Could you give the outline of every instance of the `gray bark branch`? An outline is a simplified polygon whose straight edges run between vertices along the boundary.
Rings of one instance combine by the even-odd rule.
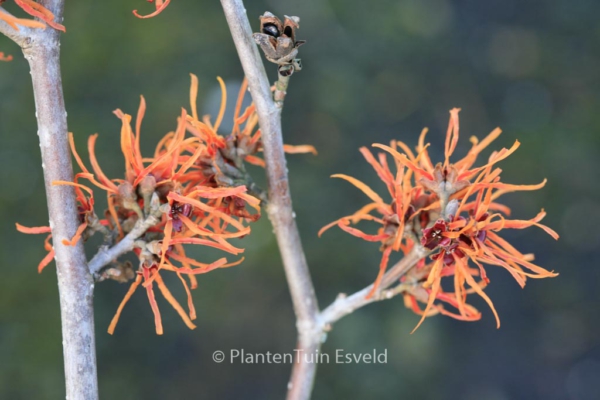
[[[52,186],[53,181],[73,181],[73,172],[67,136],[67,118],[64,101],[60,65],[60,33],[49,27],[45,29],[31,29],[22,27],[17,31],[0,20],[0,31],[20,45],[30,66],[35,103],[42,162],[49,215],[49,223],[52,230],[60,300],[66,393],[68,399],[97,400],[98,394],[93,303],[94,280],[88,270],[82,241],[73,246],[62,245],[62,239],[71,240],[80,224],[74,189],[70,186],[60,185]],[[62,21],[64,0],[43,0],[39,3],[55,14],[56,21]]]
[[[92,275],[97,275],[103,267],[109,264],[115,260],[121,255],[133,250],[135,245],[135,241],[140,237],[151,227],[155,225],[160,221],[156,216],[150,216],[143,220],[138,220],[133,229],[120,241],[112,247],[103,246],[99,250],[89,262],[88,265],[90,271]]]
[[[319,320],[320,324],[326,331],[331,329],[331,325],[340,319],[358,309],[374,302],[389,299],[400,292],[393,289],[387,290],[389,287],[398,282],[400,278],[408,272],[417,262],[429,253],[417,244],[414,249],[409,253],[405,255],[402,259],[386,272],[381,282],[379,291],[374,294],[371,298],[366,298],[373,286],[373,284],[349,296],[341,295],[329,306],[320,313]]]
[[[241,0],[220,0],[244,71],[249,83],[250,92],[255,103],[261,129],[269,192],[269,201],[267,212],[273,226],[282,258],[285,272],[297,320],[298,337],[297,353],[312,354],[320,345],[320,335],[315,335],[317,328],[318,305],[294,216],[290,194],[285,157],[283,147],[281,120],[281,108],[277,107],[273,99],[268,79],[259,53],[252,36],[252,30],[246,14],[246,10]],[[317,363],[305,363],[302,357],[298,357],[294,365],[288,392],[288,400],[308,399],[312,390]]]

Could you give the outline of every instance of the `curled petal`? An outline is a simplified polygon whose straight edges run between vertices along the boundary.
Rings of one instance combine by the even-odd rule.
[[[466,267],[462,259],[453,255],[457,268],[463,272],[463,275],[466,281],[473,290],[480,296],[484,299],[491,309],[496,319],[497,324],[497,328],[500,328],[500,320],[497,312],[491,300],[485,293],[480,286],[474,279],[471,274],[465,271]]]
[[[186,292],[190,320],[195,320],[197,317],[195,307],[193,303],[193,299],[192,298],[190,289],[187,283],[183,277],[178,271],[177,274],[178,277],[182,283]]]
[[[180,316],[186,325],[190,329],[195,329],[196,327],[192,322],[185,311],[179,303],[173,296],[164,283],[164,282],[158,273],[155,273],[155,280],[158,287],[162,294],[165,298],[177,312]]]
[[[235,247],[227,242],[223,240],[219,240],[219,238],[215,238],[215,241],[205,239],[195,238],[174,238],[170,240],[170,244],[193,244],[202,245],[219,249],[230,253],[236,255],[244,252],[244,249],[239,248]]]
[[[385,234],[371,235],[365,233],[358,229],[350,227],[347,220],[343,220],[338,223],[339,228],[352,235],[363,239],[367,241],[374,242],[379,242],[389,238],[390,236],[389,234]]]
[[[442,263],[443,257],[438,257],[435,262],[431,271],[429,275],[428,282],[431,282],[431,289],[425,310],[423,313],[422,317],[416,326],[411,333],[411,334],[415,332],[420,326],[428,315],[428,312],[432,307],[441,286],[441,278],[440,276],[442,268]]]
[[[154,276],[151,278],[148,268],[143,268],[143,273],[144,281],[150,284],[145,285],[147,294],[151,308],[153,312],[155,320],[155,327],[157,335],[162,335],[163,331],[162,322],[160,312],[154,296],[152,281],[150,279],[154,280],[156,277]],[[158,275],[158,272],[156,272],[152,275]]]
[[[18,223],[16,223],[16,228],[19,232],[27,234],[35,234],[50,233],[52,229],[48,226],[34,227],[26,227]]]
[[[391,147],[380,144],[374,143],[373,147],[381,148],[389,153],[400,162],[405,165],[416,173],[429,180],[435,180],[432,174],[419,166],[408,158],[406,155],[400,153]]]
[[[145,19],[153,17],[161,13],[169,4],[171,0],[156,0],[156,10],[150,14],[146,15],[141,15],[136,11],[138,10],[133,10],[133,14],[137,17],[141,19]]]
[[[225,112],[227,101],[227,93],[226,86],[222,78],[221,77],[217,77],[221,90],[222,95],[221,98],[221,102],[219,112],[213,128],[214,131],[217,132],[223,119]]]
[[[546,226],[537,222],[541,221],[544,218],[546,214],[544,210],[541,210],[536,217],[530,220],[506,220],[498,221],[491,223],[485,227],[486,230],[509,229],[522,229],[527,228],[531,226],[536,226],[542,229],[552,237],[556,240],[560,237],[557,232]]]
[[[94,134],[89,137],[88,142],[88,150],[91,164],[94,171],[100,182],[113,193],[118,193],[118,187],[110,180],[106,176],[103,172],[98,163],[96,158],[95,151],[95,145],[98,134]]]
[[[31,0],[15,0],[15,3],[20,7],[26,12],[32,16],[39,18],[45,22],[53,28],[63,32],[67,32],[64,26],[58,23],[54,22],[55,16],[47,9],[40,4],[35,2]]]
[[[459,135],[459,119],[458,114],[461,110],[458,108],[453,108],[450,112],[450,119],[446,137],[445,146],[445,166],[449,165],[449,159],[456,147],[458,141]]]
[[[4,21],[15,30],[20,31],[19,26],[23,26],[28,27],[45,29],[46,25],[38,21],[17,18],[5,12],[0,11],[0,20]]]
[[[82,223],[78,228],[75,234],[72,238],[71,240],[63,239],[62,242],[63,245],[71,246],[75,246],[79,240],[80,240],[83,233],[87,227],[87,223]]]
[[[378,290],[388,265],[389,257],[391,253],[392,249],[391,247],[387,247],[383,252],[381,261],[380,263],[379,272],[375,281],[372,288],[365,298],[370,299]]]
[[[390,170],[378,162],[369,150],[365,147],[360,147],[360,151],[366,160],[374,169],[381,180],[388,186],[388,190],[392,193],[393,191],[392,187],[394,182],[394,178]]]
[[[340,178],[346,180],[351,183],[358,188],[370,198],[375,202],[382,205],[385,204],[381,197],[365,184],[355,178],[342,174],[335,174],[330,177],[335,178]]]
[[[38,273],[41,273],[46,266],[54,259],[55,253],[54,249],[52,248],[48,253],[42,260],[39,264],[38,267]]]
[[[129,300],[141,282],[142,278],[142,274],[138,274],[135,281],[133,282],[125,296],[121,302],[108,328],[108,332],[111,336],[113,334],[121,314],[123,309],[125,305]]]

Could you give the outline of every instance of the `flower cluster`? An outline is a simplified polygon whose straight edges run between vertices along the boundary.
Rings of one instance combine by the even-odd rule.
[[[243,99],[247,90],[247,81],[242,84],[236,106],[232,132],[225,136],[218,133],[225,112],[226,100],[225,83],[218,77],[222,92],[221,108],[214,124],[207,115],[199,119],[196,104],[198,80],[193,74],[190,95],[191,111],[182,110],[175,131],[167,133],[159,142],[152,157],[143,157],[140,150],[141,127],[146,108],[145,101],[142,96],[134,127],[131,116],[118,109],[113,113],[122,121],[120,139],[121,149],[125,160],[124,179],[109,179],[101,169],[95,155],[96,134],[89,137],[88,146],[91,170],[84,163],[75,148],[72,133],[69,138],[73,155],[81,171],[75,175],[74,182],[52,182],[56,185],[69,185],[74,187],[79,207],[80,226],[72,240],[63,240],[62,245],[74,245],[81,239],[85,240],[96,232],[103,233],[107,245],[117,245],[126,238],[133,239],[131,248],[139,260],[139,265],[134,269],[130,263],[115,263],[98,274],[100,280],[110,278],[124,282],[135,277],[134,281],[118,309],[109,327],[109,333],[113,333],[123,307],[140,284],[145,288],[154,314],[157,335],[163,332],[160,314],[154,296],[154,283],[169,303],[174,307],[188,327],[193,328],[196,315],[189,290],[197,287],[196,275],[239,264],[243,258],[229,264],[225,257],[211,263],[202,263],[186,256],[184,245],[196,245],[213,247],[236,256],[244,250],[231,244],[228,239],[244,237],[250,233],[249,223],[260,218],[260,204],[264,196],[245,170],[244,161],[259,165],[265,164],[258,154],[261,150],[261,133],[257,126],[258,120],[253,103],[242,112]],[[166,287],[160,275],[161,271],[171,271],[179,277],[188,296],[188,311],[184,309]],[[108,209],[100,218],[95,212],[93,191],[80,181],[86,181],[107,193]],[[37,267],[40,272],[55,257],[50,234],[46,240],[47,255]],[[17,224],[17,229],[24,233],[50,233],[50,227],[27,228]],[[312,146],[285,146],[289,152],[316,152]]]
[[[426,129],[421,133],[415,153],[402,142],[392,141],[390,146],[379,144],[372,145],[384,151],[376,157],[364,146],[360,151],[386,186],[392,200],[388,203],[364,183],[345,175],[332,176],[347,180],[365,193],[372,201],[354,214],[341,218],[324,227],[320,234],[334,225],[364,240],[381,243],[382,257],[378,274],[368,298],[379,292],[392,250],[406,254],[417,247],[426,256],[399,278],[406,306],[422,317],[416,329],[426,317],[439,313],[462,320],[477,320],[481,318],[480,312],[466,302],[468,294],[476,293],[484,299],[492,309],[499,328],[500,322],[492,302],[484,290],[489,281],[484,264],[504,267],[523,288],[527,278],[544,278],[558,275],[532,263],[533,255],[523,254],[500,236],[499,231],[539,226],[556,240],[559,234],[539,223],[546,214],[543,210],[531,220],[509,220],[510,209],[496,200],[505,193],[541,189],[545,184],[545,180],[537,185],[511,185],[500,181],[501,169],[495,165],[510,155],[520,146],[518,140],[511,148],[493,152],[484,166],[473,167],[479,154],[501,134],[500,128],[495,130],[482,140],[471,137],[472,147],[464,158],[455,162],[449,162],[459,139],[459,109],[450,110],[450,120],[445,142],[445,160],[433,166],[425,142]],[[368,234],[353,226],[361,221],[372,221],[382,225],[375,234]],[[454,290],[448,293],[442,289],[442,278],[453,280]],[[397,172],[393,174],[388,163],[388,156],[392,156]],[[448,310],[443,303],[453,307],[456,311]],[[425,303],[424,310],[418,303]]]

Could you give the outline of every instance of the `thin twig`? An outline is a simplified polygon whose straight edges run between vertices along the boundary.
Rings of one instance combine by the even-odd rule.
[[[332,304],[322,311],[319,317],[319,323],[326,331],[331,329],[331,325],[343,317],[353,312],[358,309],[374,302],[388,299],[398,294],[395,289],[385,290],[395,283],[414,266],[420,260],[427,255],[427,251],[420,246],[416,246],[413,250],[406,255],[385,274],[380,285],[380,290],[368,299],[367,297],[373,286],[373,284],[349,296],[341,294]]]
[[[291,65],[279,66],[278,71],[278,80],[274,83],[275,90],[273,94],[274,102],[277,107],[282,108],[287,91],[288,86],[291,75],[295,68]],[[281,72],[282,67],[286,74]]]
[[[121,255],[133,250],[136,240],[140,237],[151,227],[157,224],[160,220],[155,216],[151,215],[145,219],[138,220],[131,231],[120,241],[112,247],[102,246],[89,262],[88,265],[90,273],[97,277],[101,269],[115,260]]]
[[[88,270],[82,240],[72,247],[61,243],[64,239],[71,240],[79,225],[77,205],[73,187],[64,185],[51,185],[55,181],[73,181],[73,173],[67,136],[67,124],[61,78],[59,32],[51,28],[29,30],[21,27],[19,33],[5,32],[6,25],[0,23],[0,30],[21,45],[25,57],[29,63],[31,71],[45,184],[49,214],[50,226],[52,230],[57,270],[61,314],[66,392],[67,398],[93,400],[98,399],[95,344],[93,298],[94,282]],[[42,0],[38,2],[54,14],[58,23],[62,20],[64,0]]]
[[[269,190],[269,202],[267,212],[272,223],[280,250],[297,320],[297,327],[299,335],[296,354],[312,354],[320,345],[320,335],[314,334],[319,331],[317,325],[318,305],[294,216],[289,189],[286,164],[283,148],[281,121],[281,108],[277,107],[273,100],[268,79],[259,53],[252,36],[252,30],[246,14],[246,10],[241,0],[221,0],[225,15],[243,68],[248,81],[251,94],[259,117]],[[287,398],[291,400],[310,398],[316,369],[316,363],[305,362],[304,357],[297,357],[294,365]]]

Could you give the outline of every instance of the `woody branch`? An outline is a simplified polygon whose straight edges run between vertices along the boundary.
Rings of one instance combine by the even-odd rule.
[[[318,305],[294,216],[290,194],[282,139],[281,110],[273,100],[268,79],[259,53],[252,36],[252,31],[242,0],[220,0],[243,68],[248,80],[251,94],[255,104],[261,129],[269,191],[269,202],[267,212],[273,226],[281,254],[297,320],[298,340],[297,349],[302,353],[313,354],[320,346],[320,335],[314,335],[317,330]],[[316,364],[303,362],[302,357],[298,357],[294,365],[288,393],[288,399],[306,399],[310,397],[316,370]]]
[[[324,337],[324,332],[330,329],[333,323],[357,309],[375,301],[388,299],[405,290],[401,285],[388,290],[427,253],[417,244],[414,250],[389,270],[383,279],[380,291],[367,300],[367,295],[373,286],[368,287],[350,296],[339,296],[335,302],[319,314],[317,301],[292,211],[282,139],[281,118],[281,108],[285,91],[276,85],[276,91],[273,97],[263,64],[253,39],[252,32],[242,0],[221,0],[237,51],[250,86],[250,90],[256,107],[262,134],[269,188],[269,204],[267,210],[276,234],[297,319],[298,338],[297,354],[313,354],[319,350]],[[310,363],[300,356],[294,365],[288,388],[287,400],[310,399],[316,371],[316,363]],[[282,76],[278,69],[280,82]],[[289,79],[285,79],[286,87]]]
[[[102,268],[114,261],[121,255],[133,250],[135,246],[135,241],[139,238],[151,227],[155,225],[159,222],[159,215],[151,215],[146,218],[138,220],[133,228],[125,237],[112,247],[102,246],[89,262],[88,265],[90,273],[97,279]]]
[[[25,57],[30,64],[35,103],[49,217],[49,221],[53,236],[58,280],[61,315],[66,392],[67,398],[93,400],[98,398],[94,326],[93,299],[93,279],[88,270],[83,245],[81,241],[74,246],[62,245],[63,238],[69,240],[74,236],[79,225],[75,195],[72,186],[52,185],[52,181],[73,181],[73,172],[67,137],[67,125],[60,67],[60,39],[59,32],[49,27],[45,29],[30,29],[22,27],[17,31],[0,20],[0,31],[17,43],[22,49]],[[58,22],[62,21],[64,0],[40,0],[40,4],[52,12]]]
[[[326,331],[331,329],[331,325],[340,319],[358,309],[374,302],[390,299],[410,288],[410,284],[402,284],[392,287],[403,276],[420,260],[428,254],[428,251],[419,245],[415,245],[412,251],[407,254],[385,274],[381,282],[379,290],[372,296],[367,297],[374,285],[370,285],[363,289],[349,296],[340,294],[337,299],[320,313],[319,318],[319,323],[322,329]]]

